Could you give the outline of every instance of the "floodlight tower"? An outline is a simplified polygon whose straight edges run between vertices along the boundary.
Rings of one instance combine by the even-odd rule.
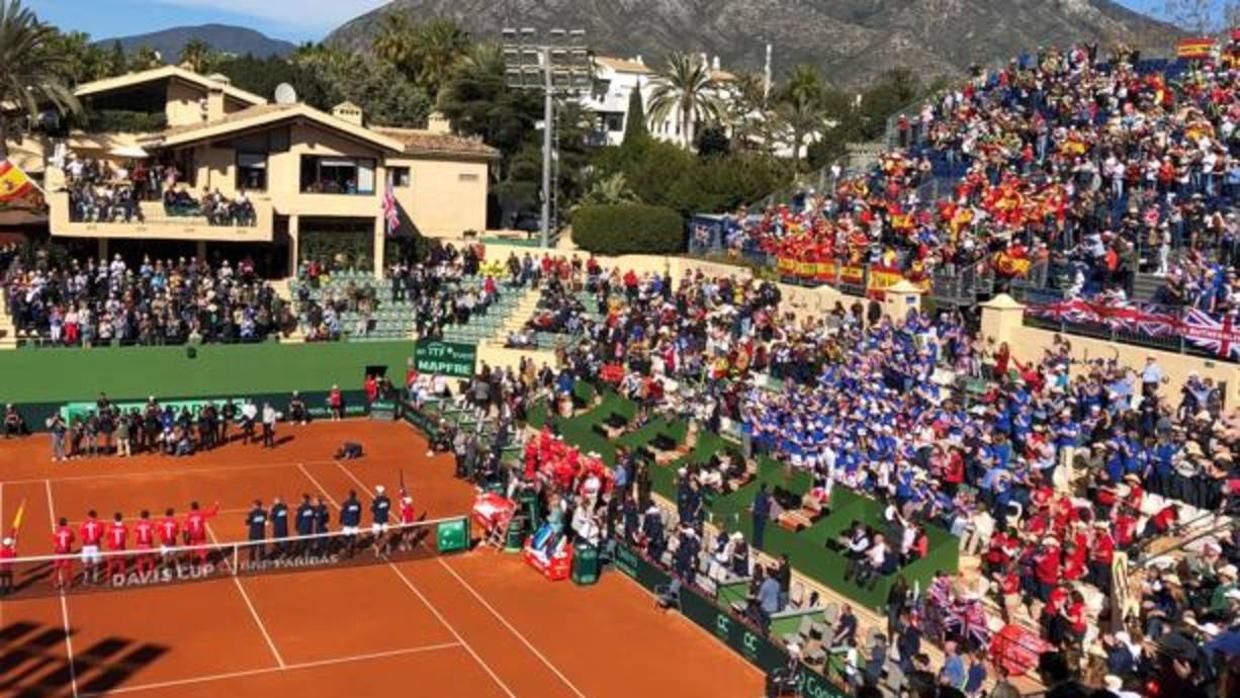
[[[505,28],[501,31],[508,86],[514,89],[542,91],[544,101],[542,186],[541,197],[541,243],[544,248],[549,244],[551,224],[553,131],[555,127],[555,100],[560,97],[574,95],[591,88],[593,79],[592,64],[588,50],[584,43],[585,30],[550,29],[544,36],[534,28],[524,27],[519,29]]]

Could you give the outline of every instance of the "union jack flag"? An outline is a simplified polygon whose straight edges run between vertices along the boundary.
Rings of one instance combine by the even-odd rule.
[[[1213,350],[1221,358],[1228,359],[1234,356],[1240,356],[1240,333],[1235,326],[1235,314],[1228,314],[1219,319],[1201,310],[1193,308],[1187,311],[1183,318],[1183,331],[1185,338],[1197,345]]]
[[[400,225],[400,219],[397,202],[395,198],[391,181],[389,180],[386,187],[382,202],[382,208],[386,223],[386,233],[389,237],[394,235]]]

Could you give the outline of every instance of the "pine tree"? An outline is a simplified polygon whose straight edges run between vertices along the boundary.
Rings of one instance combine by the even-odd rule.
[[[623,140],[623,144],[632,144],[644,139],[648,136],[645,113],[641,91],[640,79],[636,86],[630,92]]]
[[[127,73],[127,61],[124,49],[122,45],[119,41],[114,41],[112,47],[108,68],[110,72],[110,76],[118,76]]]

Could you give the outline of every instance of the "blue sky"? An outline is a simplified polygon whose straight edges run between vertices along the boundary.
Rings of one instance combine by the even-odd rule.
[[[248,26],[273,37],[298,42],[321,39],[327,32],[351,18],[385,4],[385,0],[26,0],[41,18],[65,29],[85,31],[97,39],[116,36],[149,32],[173,26],[214,22]],[[1123,4],[1142,11],[1158,11],[1164,0],[1118,0]]]

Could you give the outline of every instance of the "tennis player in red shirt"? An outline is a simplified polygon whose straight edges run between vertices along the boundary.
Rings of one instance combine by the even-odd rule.
[[[60,517],[58,526],[53,533],[53,552],[58,556],[53,564],[55,571],[53,582],[54,588],[62,588],[68,585],[72,579],[72,545],[75,540],[75,535],[70,527],[66,518]]]
[[[401,531],[397,537],[397,547],[403,551],[408,551],[412,549],[412,543],[413,531],[412,524],[416,522],[416,517],[412,497],[405,493],[401,498],[401,502],[399,514],[399,522],[401,527]]]
[[[210,510],[206,511],[201,510],[198,501],[192,501],[190,507],[190,511],[186,516],[184,533],[186,544],[197,548],[193,554],[199,566],[206,565],[209,552],[207,546],[207,519],[214,517],[221,507],[217,501]]]
[[[172,551],[178,544],[178,535],[180,528],[180,524],[175,516],[175,512],[173,508],[167,508],[163,519],[158,523],[157,528],[161,549],[161,557],[164,564],[167,564],[167,558],[173,555]]]
[[[100,545],[104,535],[104,525],[98,520],[96,511],[90,509],[85,520],[80,524],[79,531],[82,543],[81,558],[84,568],[84,582],[90,584],[96,583],[98,579],[98,567],[101,561]]]
[[[129,531],[121,513],[117,512],[107,529],[107,540],[109,553],[122,553],[127,549]],[[126,557],[121,554],[114,554],[106,557],[106,572],[109,579],[117,575],[124,575],[126,571]]]
[[[156,526],[150,519],[150,514],[148,510],[142,510],[139,519],[134,526],[135,543],[137,551],[153,551],[156,533]],[[140,574],[150,573],[155,570],[154,554],[140,554],[137,559],[137,569]]]
[[[12,561],[17,557],[16,542],[13,537],[5,537],[0,543],[0,597],[5,596],[12,592],[14,575]]]

